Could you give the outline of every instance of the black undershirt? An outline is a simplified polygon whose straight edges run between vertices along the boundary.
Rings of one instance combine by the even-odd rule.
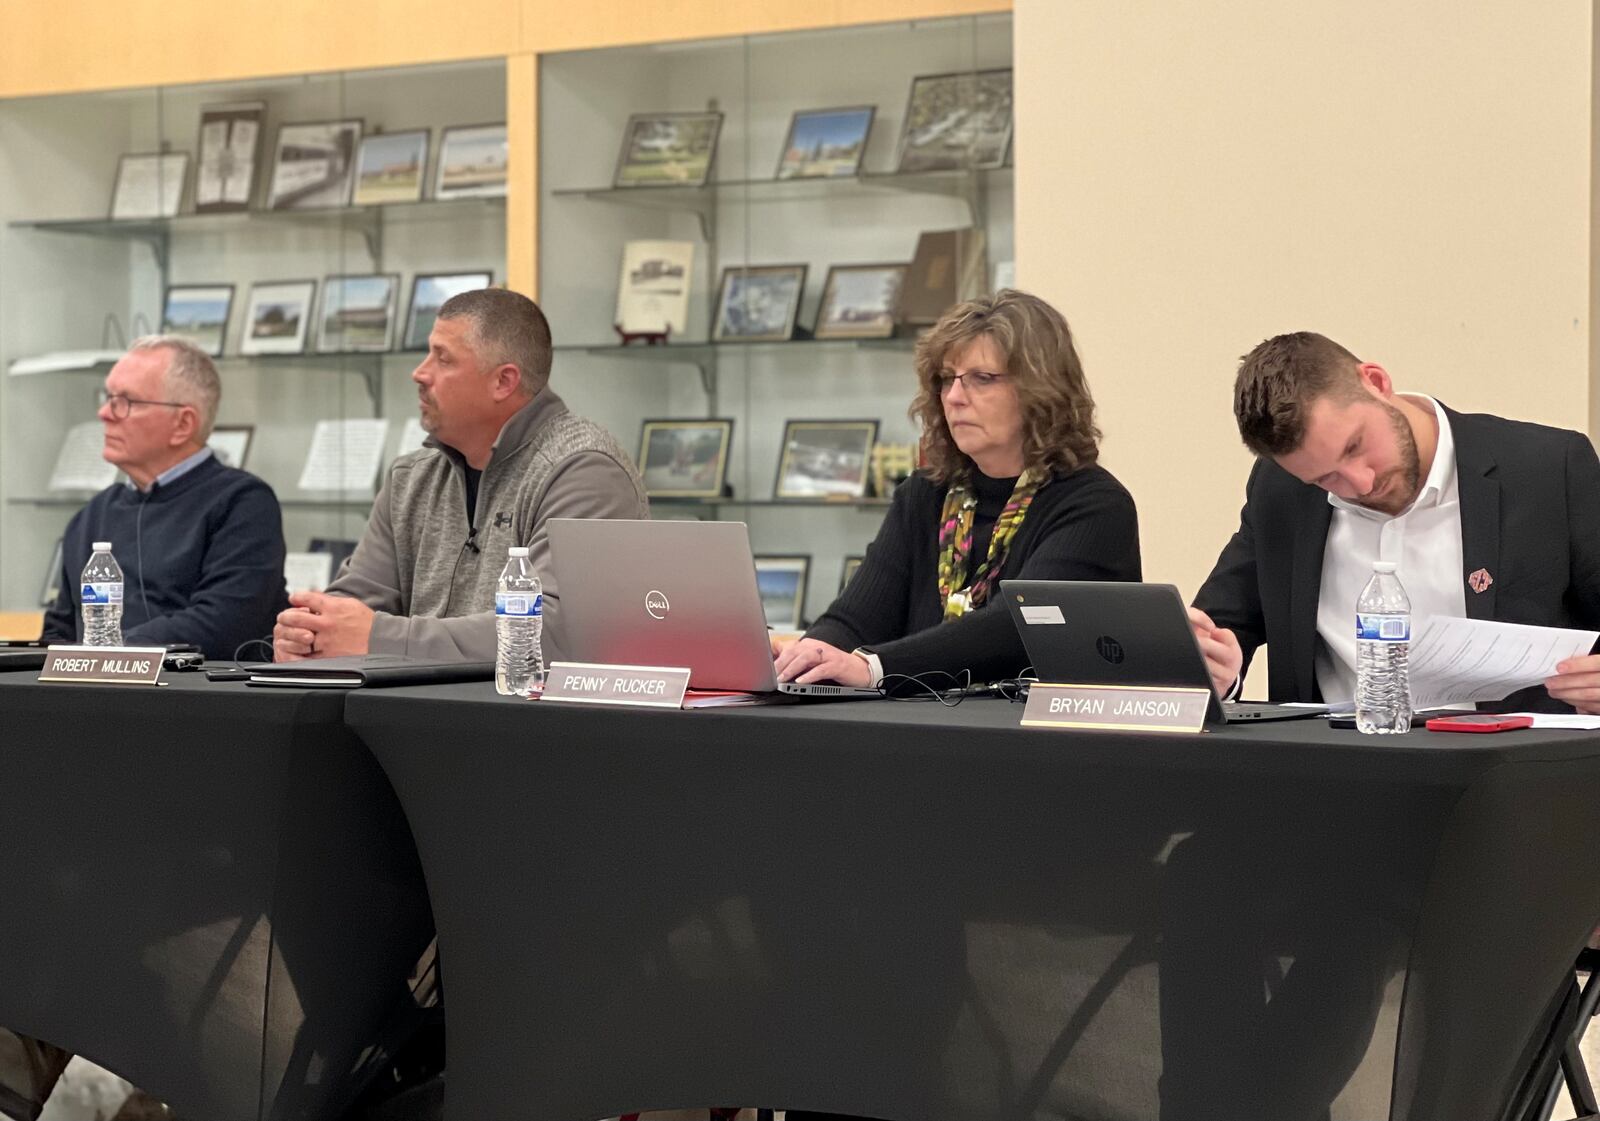
[[[476,531],[475,514],[476,501],[482,474],[481,470],[465,465],[465,489],[466,515],[470,530]]]
[[[971,475],[970,484],[977,500],[973,518],[972,537],[972,550],[969,556],[965,577],[969,586],[986,559],[995,526],[1018,481],[1018,477],[992,478],[975,471]]]

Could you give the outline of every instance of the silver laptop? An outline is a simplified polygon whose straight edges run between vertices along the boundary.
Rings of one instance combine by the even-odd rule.
[[[595,519],[550,519],[549,528],[552,562],[557,581],[564,649],[572,660],[595,663],[689,667],[691,688],[831,697],[880,695],[877,690],[825,684],[778,683],[745,523]]]

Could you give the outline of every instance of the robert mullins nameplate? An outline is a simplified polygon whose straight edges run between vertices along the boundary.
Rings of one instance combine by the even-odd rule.
[[[107,683],[112,684],[157,684],[166,651],[164,647],[107,647],[52,645],[48,649],[38,681],[45,682]]]

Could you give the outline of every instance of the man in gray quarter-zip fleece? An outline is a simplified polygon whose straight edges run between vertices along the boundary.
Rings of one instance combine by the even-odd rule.
[[[411,375],[418,388],[422,427],[430,433],[422,450],[396,458],[376,499],[365,534],[326,592],[294,593],[273,630],[276,660],[386,652],[436,660],[492,661],[495,657],[494,594],[509,546],[527,545],[545,595],[544,657],[559,657],[562,644],[559,596],[549,558],[547,520],[554,517],[648,518],[648,506],[641,479],[626,453],[605,429],[573,414],[548,386],[552,357],[550,327],[534,301],[504,289],[484,289],[456,295],[442,305],[430,336],[428,355]]]

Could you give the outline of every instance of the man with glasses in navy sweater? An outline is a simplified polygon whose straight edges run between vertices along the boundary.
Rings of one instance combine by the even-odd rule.
[[[194,644],[210,659],[230,659],[245,641],[270,638],[276,614],[287,605],[284,575],[285,544],[279,505],[270,487],[257,477],[219,462],[207,444],[220,400],[220,382],[213,360],[195,343],[175,335],[140,338],[111,369],[100,397],[99,419],[104,427],[104,457],[128,476],[94,497],[71,521],[64,536],[58,598],[45,614],[43,638],[53,642],[76,642],[82,636],[77,582],[95,541],[110,541],[125,578],[122,630],[126,645]]]

